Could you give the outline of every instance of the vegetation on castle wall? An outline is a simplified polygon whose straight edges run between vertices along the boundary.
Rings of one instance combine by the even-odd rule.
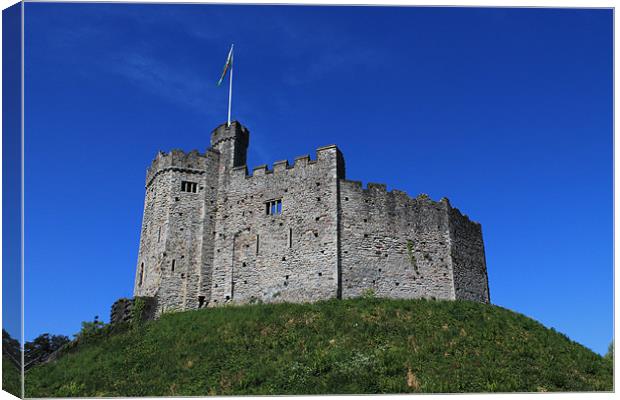
[[[131,311],[131,319],[130,323],[132,328],[136,328],[141,325],[145,318],[146,302],[144,298],[140,297],[136,297],[133,302],[133,305]]]
[[[321,302],[312,304],[269,304],[225,307],[166,314],[158,320],[146,322],[135,328],[88,341],[55,361],[35,367],[26,373],[26,396],[31,397],[66,396],[125,396],[238,395],[440,392],[583,391],[612,390],[612,365],[610,361],[533,320],[500,307],[464,301],[388,300],[367,296],[359,299]]]

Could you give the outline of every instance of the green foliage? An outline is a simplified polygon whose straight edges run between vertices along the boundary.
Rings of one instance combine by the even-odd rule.
[[[83,342],[97,338],[105,336],[106,330],[106,324],[99,320],[97,315],[95,316],[93,321],[83,321],[81,324],[81,329],[79,333],[74,335],[77,342]]]
[[[267,304],[203,309],[163,315],[159,320],[146,322],[137,327],[82,342],[55,361],[35,367],[26,373],[26,393],[28,397],[263,395],[292,394],[411,393],[546,391],[609,391],[613,389],[611,365],[604,358],[533,320],[500,307],[464,301],[397,300],[369,298],[337,300],[308,304]]]
[[[365,290],[364,290],[361,297],[364,299],[371,299],[376,298],[376,294],[374,290],[370,288],[369,288]]]
[[[614,352],[614,343],[612,339],[612,342],[609,344],[607,353],[605,354],[605,358],[613,362]]]
[[[7,356],[7,357],[14,362],[16,366],[19,366],[21,362],[21,352],[20,343],[16,339],[12,338],[8,332],[4,329],[2,329],[2,349],[3,355]]]
[[[16,366],[6,354],[3,354],[2,365],[2,390],[6,391],[18,397],[22,397],[21,394],[21,373],[20,369]]]
[[[6,330],[2,329],[2,389],[18,397],[23,397],[21,394],[22,390],[21,379],[21,363],[22,355],[20,345],[18,341],[10,336],[10,335]]]
[[[131,312],[131,323],[132,328],[136,328],[141,325],[144,320],[144,315],[146,307],[146,302],[142,297],[137,297],[134,299],[133,306]]]
[[[43,362],[53,353],[69,342],[69,337],[62,335],[50,335],[48,332],[40,335],[33,340],[25,343],[24,349],[25,369],[28,369],[37,364]]]
[[[61,386],[58,390],[58,397],[80,397],[80,395],[83,391],[86,385],[80,384],[72,381],[68,383]]]

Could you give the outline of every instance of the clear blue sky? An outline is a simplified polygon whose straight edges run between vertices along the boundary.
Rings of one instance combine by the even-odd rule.
[[[612,105],[612,10],[241,6],[177,5],[54,4],[26,3],[26,128],[26,340],[44,332],[71,334],[96,314],[107,321],[111,303],[120,297],[131,296],[143,206],[145,170],[159,149],[207,149],[210,131],[226,119],[226,87],[215,87],[231,41],[237,46],[233,116],[251,129],[249,167],[314,152],[318,146],[337,143],[345,155],[348,179],[387,183],[389,189],[405,190],[412,195],[426,193],[436,200],[444,197],[483,226],[492,302],[536,319],[602,354],[613,336]]]
[[[21,167],[22,143],[21,136],[22,120],[21,106],[22,102],[21,91],[21,74],[22,70],[21,59],[21,7],[19,3],[2,11],[2,72],[3,76],[2,95],[2,183],[3,187],[2,198],[2,326],[16,339],[21,341],[22,335],[21,317],[22,313],[21,238],[22,233],[21,226]]]

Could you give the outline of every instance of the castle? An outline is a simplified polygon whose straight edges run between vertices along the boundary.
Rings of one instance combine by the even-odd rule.
[[[211,134],[211,146],[205,153],[174,151],[158,154],[147,172],[145,201],[135,282],[134,296],[154,298],[156,313],[216,306],[231,303],[273,302],[277,301],[308,302],[333,298],[352,298],[372,290],[377,297],[405,298],[465,299],[488,303],[490,299],[481,226],[463,215],[444,198],[436,202],[423,195],[413,198],[401,191],[386,191],[386,185],[369,183],[364,190],[361,182],[346,180],[344,156],[334,144],[317,149],[315,159],[305,156],[296,158],[292,166],[286,160],[275,162],[271,171],[265,165],[255,167],[250,175],[245,165],[250,131],[238,122],[218,126]]]

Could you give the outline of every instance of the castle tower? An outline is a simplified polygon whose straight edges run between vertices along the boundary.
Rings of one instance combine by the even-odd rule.
[[[246,164],[247,154],[247,150],[249,142],[249,132],[247,128],[242,125],[237,121],[233,121],[229,126],[225,123],[213,130],[211,136],[211,148],[219,152],[220,156],[219,171],[220,178],[224,180],[222,183],[226,183],[229,175],[234,167],[243,166]]]
[[[219,155],[211,150],[202,155],[196,150],[188,153],[178,150],[167,153],[159,152],[147,173],[144,212],[134,290],[134,296],[156,297],[158,305],[158,313],[167,310],[181,310],[189,308],[197,308],[205,304],[208,298],[210,268],[213,249],[212,240],[213,210],[217,193],[217,172],[219,165]],[[206,294],[202,287],[207,287]]]

